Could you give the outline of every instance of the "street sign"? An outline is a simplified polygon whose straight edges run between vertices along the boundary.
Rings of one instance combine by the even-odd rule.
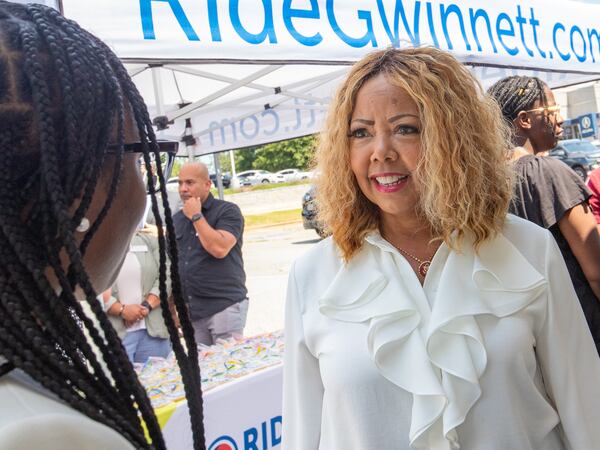
[[[597,129],[597,119],[595,113],[589,113],[591,114],[582,115],[577,118],[580,126],[581,136],[583,138],[592,137],[596,137]]]

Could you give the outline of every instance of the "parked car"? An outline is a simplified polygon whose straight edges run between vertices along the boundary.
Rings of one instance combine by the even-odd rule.
[[[240,186],[245,186],[261,184],[274,183],[280,183],[285,181],[284,177],[265,170],[249,170],[238,173],[237,176]]]
[[[178,177],[173,177],[168,179],[166,186],[168,192],[169,191],[178,192],[178,185],[179,181]],[[231,175],[227,172],[222,174],[221,178],[222,182],[224,188],[229,188],[231,184]],[[216,174],[210,174],[209,176],[212,182],[213,187],[217,188],[216,179]]]
[[[229,188],[231,184],[231,175],[227,172],[223,173],[222,173],[221,177],[222,183],[224,188]],[[216,174],[210,174],[209,176],[212,182],[213,186],[217,187],[217,181]]]
[[[308,179],[312,178],[313,175],[312,172],[300,171],[302,170],[295,168],[290,169],[286,169],[276,172],[276,175],[280,175],[283,176],[286,182],[290,182]]]
[[[315,196],[315,187],[311,186],[309,190],[304,195],[302,199],[302,210],[301,214],[302,216],[304,229],[314,229],[321,238],[326,238],[328,234],[325,229],[324,224],[317,220],[317,206]]]
[[[585,180],[590,171],[600,167],[600,150],[589,141],[578,139],[567,139],[559,142],[556,147],[549,151],[548,156],[553,157],[562,161],[569,165],[573,170]]]
[[[178,177],[172,177],[167,180],[165,186],[167,193],[167,197],[170,207],[172,214],[176,213],[178,211],[182,208],[183,204],[181,199],[179,195],[178,184]],[[151,201],[148,195],[147,200],[148,207],[146,216],[145,221],[150,224],[155,224],[155,219],[154,214],[150,205]],[[164,209],[162,201],[158,200],[158,206],[159,212],[164,221]]]

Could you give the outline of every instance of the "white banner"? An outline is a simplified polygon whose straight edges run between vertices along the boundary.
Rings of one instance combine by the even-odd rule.
[[[193,130],[203,130],[194,134],[197,143],[193,146],[193,154],[198,155],[248,147],[284,140],[316,133],[322,129],[325,113],[325,108],[307,109],[293,105],[288,109],[277,108],[256,112],[256,108],[245,107],[224,109],[213,115],[198,114],[192,118]],[[166,130],[157,134],[160,139],[179,140],[184,133],[184,122],[178,121]],[[188,151],[182,142],[179,152],[180,155],[187,155]],[[240,115],[245,117],[236,120]]]
[[[204,396],[204,420],[207,450],[275,450],[280,448],[282,420],[282,365],[277,365],[209,391]],[[163,427],[163,434],[168,450],[188,450],[193,448],[193,440],[187,404],[182,402]]]
[[[134,60],[241,61],[354,61],[369,51],[390,46],[401,47],[429,44],[451,51],[466,63],[546,69],[557,71],[600,73],[600,6],[572,0],[445,0],[162,0],[62,0],[64,14],[109,43],[121,58]]]
[[[571,0],[454,0],[204,0],[62,0],[64,14],[106,41],[127,64],[128,69],[146,101],[152,117],[165,116],[169,127],[159,132],[159,137],[180,140],[184,134],[185,119],[191,119],[187,133],[195,136],[195,145],[180,146],[180,154],[204,154],[262,144],[319,132],[329,101],[349,64],[374,49],[430,44],[450,51],[471,68],[485,87],[501,77],[515,74],[534,75],[543,79],[553,88],[600,78],[600,5]]]

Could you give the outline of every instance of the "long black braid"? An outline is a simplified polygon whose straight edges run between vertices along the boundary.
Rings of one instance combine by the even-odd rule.
[[[123,154],[125,106],[131,107],[142,145],[145,164],[150,165],[150,153],[159,158],[157,143],[144,102],[118,58],[100,41],[52,9],[37,5],[19,5],[0,0],[0,218],[0,354],[8,361],[0,369],[0,376],[13,367],[20,368],[74,408],[120,433],[137,448],[165,448],[164,440],[150,402],[138,380],[118,337],[103,311],[83,265],[83,257],[93,236],[110,208],[118,188]],[[150,196],[159,232],[160,264],[160,297],[163,314],[180,367],[188,401],[196,449],[205,449],[202,400],[197,349],[186,304],[183,300],[177,270],[177,252],[163,174],[159,164],[157,172],[164,211],[167,238],[164,233],[156,195]],[[116,129],[118,147],[108,198],[81,244],[77,244],[74,232],[90,205],[105,158],[110,133]],[[168,307],[166,257],[172,260],[171,278],[175,305],[181,320],[186,348],[181,343]],[[75,298],[75,288],[81,289],[99,324],[98,329]],[[48,277],[58,280],[61,294],[57,294]],[[62,253],[68,258],[67,269],[58,255]],[[74,212],[68,212],[75,201],[80,202]],[[142,423],[146,426],[151,442],[146,439]],[[154,180],[148,171],[148,183],[153,186]],[[89,334],[93,347],[83,331]]]
[[[544,90],[544,82],[537,77],[521,76],[511,76],[502,79],[493,84],[487,91],[500,105],[504,118],[511,123],[517,116],[520,111],[532,109],[535,102],[539,100],[544,107],[547,101]]]

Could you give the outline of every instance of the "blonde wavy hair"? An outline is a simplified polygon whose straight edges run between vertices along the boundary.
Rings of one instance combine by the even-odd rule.
[[[464,66],[448,53],[432,47],[389,49],[369,54],[353,66],[332,101],[324,130],[320,136],[316,154],[316,168],[320,173],[317,182],[317,200],[320,220],[324,222],[347,262],[360,249],[366,235],[379,228],[379,209],[362,194],[350,165],[350,151],[349,130],[357,93],[366,81],[380,74],[386,75],[388,82],[405,90],[418,106],[421,123],[421,156],[414,174],[420,196],[416,209],[430,226],[434,237],[443,240],[452,248],[458,249],[465,234],[472,234],[476,249],[484,241],[491,238],[502,228],[512,194],[512,172],[506,163],[507,151],[510,147],[510,130],[504,121],[497,103],[487,95],[477,81]],[[456,239],[450,239],[455,231]]]

